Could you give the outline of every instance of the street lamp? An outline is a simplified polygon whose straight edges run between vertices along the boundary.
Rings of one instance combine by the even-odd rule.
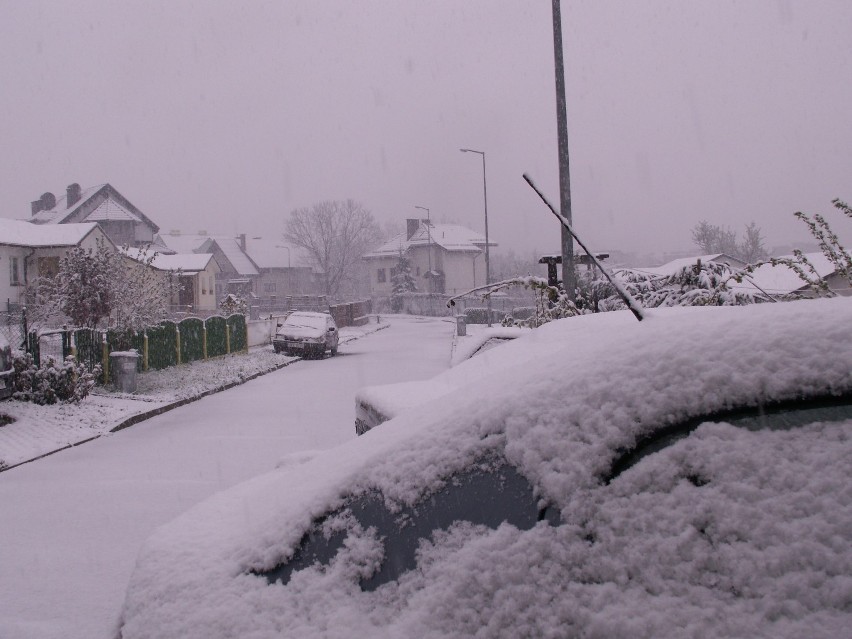
[[[484,209],[485,211],[485,258],[486,286],[490,285],[490,265],[488,224],[487,207],[487,192],[486,179],[485,156],[485,152],[461,147],[460,152],[470,152],[479,154],[482,158],[483,172]],[[491,327],[492,323],[491,313],[492,307],[490,294],[487,299],[488,326]]]
[[[427,243],[428,269],[427,273],[429,285],[429,292],[433,293],[432,278],[431,246],[431,233],[430,210],[425,207],[415,205],[415,209],[425,210],[427,213]]]

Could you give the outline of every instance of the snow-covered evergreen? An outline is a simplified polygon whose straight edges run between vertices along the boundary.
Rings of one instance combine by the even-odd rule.
[[[402,310],[404,294],[417,291],[416,282],[411,271],[411,263],[404,251],[400,248],[396,266],[392,270],[391,279],[392,283],[391,304],[393,312],[399,312]]]

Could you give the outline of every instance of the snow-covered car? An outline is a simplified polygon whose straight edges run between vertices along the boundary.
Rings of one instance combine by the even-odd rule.
[[[13,364],[11,348],[10,344],[5,336],[0,333],[0,400],[10,398],[14,391],[12,378],[13,374]]]
[[[277,327],[273,342],[275,352],[282,352],[289,355],[303,355],[307,357],[322,357],[327,350],[333,355],[337,354],[339,338],[338,328],[335,321],[330,314],[317,312],[297,311],[289,314]]]
[[[732,307],[656,309],[641,324],[625,311],[555,321],[491,352],[527,345],[513,367],[497,367],[341,446],[221,492],[155,532],[142,549],[128,587],[120,628],[123,639],[154,637],[832,637],[847,636],[850,619],[852,492],[849,476],[852,453],[852,298]]]
[[[462,337],[456,337],[451,360],[453,367],[431,379],[362,387],[355,395],[355,433],[361,435],[407,410],[436,400],[442,395],[449,393],[468,381],[500,368],[515,366],[519,362],[535,356],[535,350],[530,350],[524,342],[521,346],[511,346],[512,342],[522,335],[529,334],[531,329],[512,327],[481,328]]]

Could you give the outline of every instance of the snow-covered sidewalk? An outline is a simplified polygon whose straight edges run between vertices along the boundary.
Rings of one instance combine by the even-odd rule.
[[[275,353],[270,345],[250,349],[249,353],[236,354],[205,361],[199,361],[158,371],[151,371],[138,376],[136,394],[113,393],[108,387],[97,386],[93,393],[79,404],[59,404],[44,406],[13,400],[0,403],[0,472],[124,428],[166,411],[289,365],[300,359]],[[390,326],[386,322],[371,323],[365,326],[340,328],[341,344]]]

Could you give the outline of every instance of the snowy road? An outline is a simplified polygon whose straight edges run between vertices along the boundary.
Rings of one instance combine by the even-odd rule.
[[[332,447],[355,437],[353,393],[361,386],[428,378],[449,367],[453,323],[412,318],[393,318],[389,328],[341,347],[339,356],[321,361],[303,361],[97,441],[0,474],[0,636],[4,639],[107,639],[114,634],[125,587],[138,550],[151,531],[214,492],[269,469],[289,454]]]

